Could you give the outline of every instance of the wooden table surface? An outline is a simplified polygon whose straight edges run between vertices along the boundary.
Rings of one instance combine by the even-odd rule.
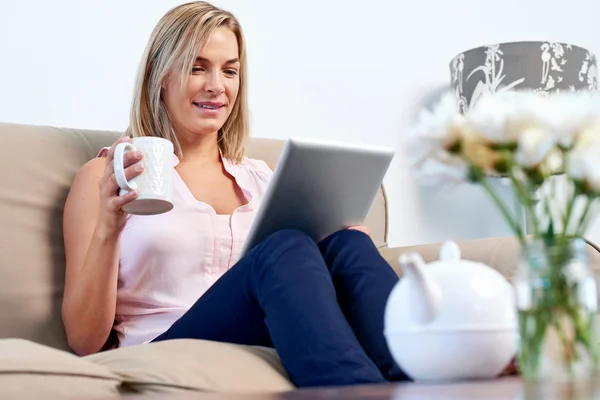
[[[173,395],[162,394],[128,395],[122,398],[133,400],[151,400],[156,399],[177,400],[292,400],[325,399],[329,400],[348,399],[433,400],[542,400],[600,399],[600,383],[595,382],[583,387],[574,388],[574,386],[555,384],[524,385],[519,378],[511,377],[507,377],[488,381],[465,382],[446,384],[420,384],[412,383],[356,386],[337,388],[309,389],[301,389],[290,392],[261,394],[181,392]]]

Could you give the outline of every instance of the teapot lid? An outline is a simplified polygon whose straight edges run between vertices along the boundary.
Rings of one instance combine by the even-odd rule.
[[[430,264],[437,265],[442,265],[446,266],[451,265],[455,266],[478,265],[482,265],[482,263],[462,258],[461,250],[457,243],[453,241],[445,241],[441,246],[438,253],[438,258],[439,259]]]
[[[461,251],[459,246],[455,242],[451,241],[446,241],[441,247],[439,251],[439,260],[444,262],[453,261],[461,261]]]

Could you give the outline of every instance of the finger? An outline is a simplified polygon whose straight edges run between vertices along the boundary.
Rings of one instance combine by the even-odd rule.
[[[124,172],[125,172],[125,176],[127,180],[130,180],[138,176],[143,172],[144,168],[144,167],[143,163],[139,162],[138,162],[126,168]]]
[[[124,159],[124,167],[126,168],[135,163],[139,161],[143,158],[143,154],[141,151],[137,150],[135,151],[130,151],[125,154]]]
[[[347,229],[354,230],[356,230],[361,232],[369,236],[371,236],[371,232],[369,228],[365,226],[359,225],[361,226],[351,226]]]
[[[116,196],[110,199],[110,205],[111,211],[117,211],[121,210],[121,208],[138,197],[138,192],[136,191],[130,191],[125,194],[120,196]]]
[[[138,176],[143,172],[144,168],[143,163],[137,163],[128,167],[124,170],[125,178],[129,181],[134,178]],[[105,195],[110,196],[114,195],[120,188],[116,179],[114,171],[110,176],[108,180],[105,185]]]
[[[354,226],[349,226],[348,229],[353,230],[363,231],[363,227],[358,225],[352,225]]]

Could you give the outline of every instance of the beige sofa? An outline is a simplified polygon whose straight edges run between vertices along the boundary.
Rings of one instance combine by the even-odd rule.
[[[91,395],[107,397],[139,392],[170,393],[185,391],[234,392],[271,392],[294,390],[273,349],[250,347],[203,341],[179,340],[112,350],[81,358],[73,354],[67,346],[60,313],[64,274],[64,253],[62,237],[62,208],[71,183],[78,169],[102,147],[110,144],[119,136],[117,132],[94,131],[8,124],[0,125],[0,395],[11,398],[42,395],[75,396]],[[515,265],[517,246],[511,238],[459,242],[465,257],[485,262],[509,276]],[[388,225],[386,196],[382,189],[375,201],[366,222],[373,231],[373,237],[383,254],[395,268],[398,255],[407,248],[390,248],[386,245]],[[249,156],[263,159],[269,163],[275,163],[282,145],[281,141],[254,138],[251,142]],[[428,260],[435,259],[438,245],[416,247]],[[600,265],[599,253],[590,246],[594,266]]]

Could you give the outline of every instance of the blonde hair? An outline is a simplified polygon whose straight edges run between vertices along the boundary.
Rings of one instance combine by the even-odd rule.
[[[130,118],[130,125],[125,134],[132,137],[149,136],[162,137],[173,142],[177,156],[183,157],[181,146],[176,136],[166,108],[161,96],[163,83],[171,76],[180,76],[182,86],[186,83],[196,58],[205,42],[218,27],[227,27],[235,34],[238,43],[240,67],[239,74],[239,91],[231,113],[218,133],[218,144],[223,157],[239,163],[244,156],[246,142],[249,136],[249,117],[247,101],[247,68],[246,53],[241,25],[234,15],[203,1],[194,1],[173,8],[162,17],[154,29],[145,50],[136,80]]]

